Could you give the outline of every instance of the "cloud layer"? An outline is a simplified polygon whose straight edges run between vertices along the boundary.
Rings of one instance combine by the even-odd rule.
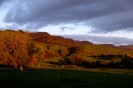
[[[66,38],[68,35],[65,34],[69,34],[70,39],[71,38],[79,40],[88,40],[94,43],[109,43],[117,45],[122,44],[133,44],[133,40],[131,39],[126,39],[130,37],[126,37],[129,36],[132,38],[133,28],[133,0],[0,0],[0,28],[4,28],[19,29],[23,29],[31,31],[46,31],[51,33],[52,34],[60,34],[65,36]],[[104,36],[100,36],[88,35],[91,34],[99,35],[102,34],[114,34],[112,33],[116,33],[114,37]],[[124,36],[120,37],[118,37],[122,35]]]
[[[8,0],[8,3],[10,3],[11,7],[7,13],[4,19],[5,22],[10,23],[14,23],[19,25],[24,26],[29,29],[37,29],[41,28],[45,26],[52,25],[71,23],[72,24],[80,23],[84,23],[84,25],[91,26],[93,30],[93,32],[108,32],[120,30],[126,30],[128,31],[133,29],[133,0]],[[0,3],[0,4],[5,1],[7,0],[1,0]]]
[[[0,6],[4,1],[6,0],[0,0]]]
[[[83,41],[84,40],[89,41],[95,44],[107,44],[120,45],[133,45],[133,39],[129,39],[121,37],[117,37],[105,36],[101,36],[87,35],[62,35],[67,38],[71,38],[76,40],[80,40]]]

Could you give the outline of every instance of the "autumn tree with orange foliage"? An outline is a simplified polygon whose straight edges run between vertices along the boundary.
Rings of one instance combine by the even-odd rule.
[[[69,52],[67,48],[65,47],[63,47],[57,51],[61,57],[65,57]]]
[[[29,51],[28,53],[29,49],[31,40],[28,32],[16,31],[11,31],[5,30],[7,31],[0,31],[0,64],[3,65],[7,65],[14,66],[14,68],[18,68],[18,66],[21,66],[27,64],[27,63],[29,59],[29,54],[28,56]]]
[[[72,64],[81,65],[83,61],[83,58],[75,56],[72,56],[71,58],[71,62]]]

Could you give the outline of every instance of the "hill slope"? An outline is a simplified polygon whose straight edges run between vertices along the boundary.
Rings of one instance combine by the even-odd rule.
[[[39,32],[33,33],[23,32],[22,30],[16,31],[6,30],[4,31],[0,31],[1,36],[0,37],[0,45],[1,43],[0,50],[0,65],[7,65],[12,66],[15,68],[19,66],[26,66],[34,68],[41,68],[58,67],[62,64],[68,64],[86,67],[116,67],[129,68],[133,68],[133,50],[129,48],[133,46],[126,46],[126,49],[122,47],[117,47],[113,45],[105,44],[92,44],[91,42],[83,41],[77,41],[70,39],[64,38],[60,36],[54,36],[49,34],[45,32]],[[11,47],[11,45],[13,46],[15,47]]]
[[[30,33],[30,34],[34,41],[40,42],[44,43],[58,45],[67,46],[71,47],[69,46],[74,47],[75,47],[88,44],[93,44],[91,42],[87,41],[77,41],[67,38],[66,38],[59,36],[55,36],[51,35],[46,32],[36,32],[34,33]]]
[[[128,60],[129,61],[128,65],[129,64],[133,63],[133,58],[132,60],[133,55],[133,51],[128,49],[123,48],[114,46],[115,45],[107,44],[93,44],[89,42],[85,42],[77,41],[71,39],[67,39],[60,36],[54,36],[49,34],[45,32],[41,32],[37,33],[31,33],[30,32],[31,36],[35,42],[41,42],[35,44],[40,44],[39,46],[43,47],[44,48],[45,46],[45,53],[44,58],[50,58],[45,60],[44,62],[48,64],[56,64],[60,63],[60,61],[64,63],[65,64],[74,64],[81,65],[85,64],[81,62],[85,62],[88,63],[84,65],[87,67],[115,67],[124,66],[125,68],[125,63],[124,65],[123,61],[126,63],[124,60]],[[98,66],[96,65],[97,63],[99,64]],[[129,67],[133,67],[133,66],[127,66]],[[109,64],[113,64],[112,66]]]

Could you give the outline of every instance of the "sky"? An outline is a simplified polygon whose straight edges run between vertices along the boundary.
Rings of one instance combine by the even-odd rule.
[[[74,39],[79,40],[85,40],[89,41],[93,43],[104,44],[125,45],[133,45],[133,0],[0,0],[0,30],[11,29],[17,30],[21,29],[25,31],[27,30],[31,32],[47,32],[53,35],[60,35],[65,37]]]

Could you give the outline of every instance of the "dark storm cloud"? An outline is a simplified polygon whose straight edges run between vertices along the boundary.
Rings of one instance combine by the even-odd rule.
[[[125,30],[129,31],[133,30],[133,10],[122,14],[121,13],[113,15],[107,16],[108,17],[103,17],[96,19],[91,22],[91,25],[95,28],[93,29],[98,29],[93,31],[96,32],[101,32],[99,31],[108,32],[120,30]]]
[[[12,2],[13,6],[6,15],[4,19],[5,22],[11,22],[16,23],[21,25],[25,25],[30,29],[35,29],[43,27],[43,26],[60,24],[65,23],[81,23],[79,22],[86,23],[84,24],[90,26],[93,28],[95,32],[109,32],[118,30],[122,30],[126,29],[128,30],[132,30],[133,26],[133,0],[15,0],[17,1],[13,3]]]
[[[87,35],[62,35],[67,38],[72,38],[72,39],[84,41],[84,40],[89,41],[95,44],[98,44],[96,43],[101,44],[109,44],[120,45],[124,45],[128,44],[129,45],[133,45],[133,39],[130,39],[121,37],[117,37],[105,36],[101,36]]]
[[[0,6],[6,1],[8,0],[0,0]]]

